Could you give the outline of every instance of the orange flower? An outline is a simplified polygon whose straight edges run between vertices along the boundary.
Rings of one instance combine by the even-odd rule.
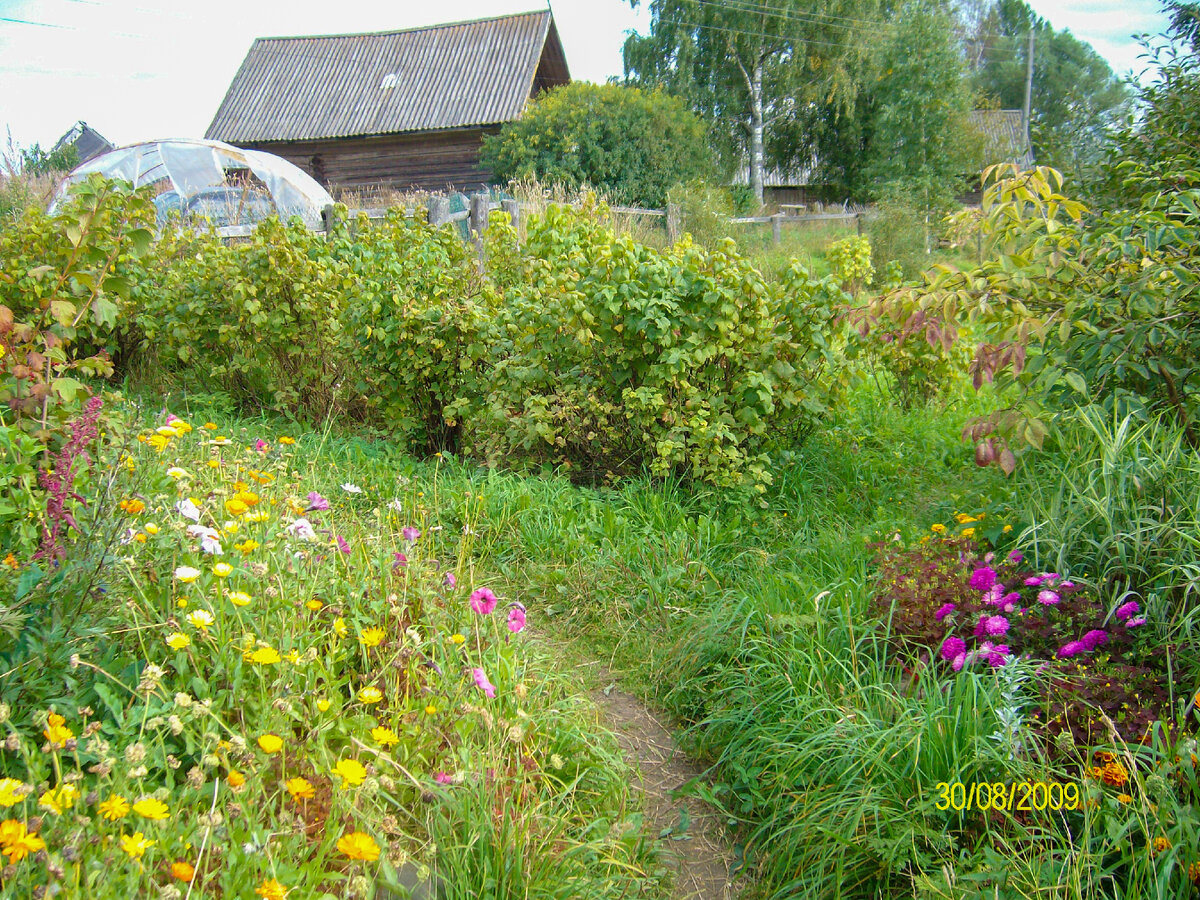
[[[196,871],[193,865],[185,861],[180,860],[173,863],[171,867],[171,876],[186,883],[190,883],[194,877]]]
[[[37,834],[29,831],[23,822],[9,819],[0,824],[0,852],[8,856],[10,865],[18,862],[30,853],[35,853],[45,848],[45,843]]]
[[[338,850],[351,859],[370,861],[376,861],[380,855],[380,849],[371,836],[361,832],[353,832],[345,835],[337,841]]]
[[[284,900],[289,891],[282,883],[275,879],[270,879],[259,885],[255,892],[265,900]]]
[[[302,777],[295,777],[285,782],[285,787],[289,793],[296,802],[303,800],[313,799],[315,796],[315,790],[312,784]]]
[[[76,737],[70,729],[65,727],[65,718],[58,714],[52,713],[48,716],[47,727],[43,733],[49,742],[52,748],[59,749],[63,747],[67,741]]]

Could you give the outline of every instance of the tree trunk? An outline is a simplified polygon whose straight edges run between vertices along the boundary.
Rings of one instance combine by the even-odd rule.
[[[751,79],[751,90],[752,110],[750,176],[755,199],[760,208],[763,204],[763,183],[764,173],[763,150],[763,89],[762,84],[763,70],[761,58],[755,61]]]

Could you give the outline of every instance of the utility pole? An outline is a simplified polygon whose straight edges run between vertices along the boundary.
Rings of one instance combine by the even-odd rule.
[[[1026,146],[1031,147],[1030,130],[1031,104],[1032,85],[1034,65],[1034,49],[1035,33],[1031,23],[1028,36],[1027,66],[1023,113],[1023,123]]]

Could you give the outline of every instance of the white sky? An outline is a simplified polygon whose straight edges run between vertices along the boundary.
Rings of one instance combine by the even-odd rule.
[[[50,145],[77,120],[84,120],[117,145],[157,137],[202,136],[254,37],[389,30],[539,9],[545,0],[441,0],[437,3],[387,2],[380,0],[171,0],[0,0],[0,145],[5,142],[7,129],[19,146]],[[572,75],[577,80],[603,81],[622,74],[621,47],[627,30],[647,31],[650,22],[645,0],[635,12],[625,0],[556,0],[553,9]],[[1097,49],[1120,74],[1142,67],[1131,33],[1160,31],[1164,22],[1156,0],[1032,0],[1031,6],[1057,29],[1067,28]]]

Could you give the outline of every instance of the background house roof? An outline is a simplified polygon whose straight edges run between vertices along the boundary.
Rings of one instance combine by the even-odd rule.
[[[975,109],[969,115],[969,124],[983,135],[982,157],[984,166],[1002,163],[1015,163],[1024,170],[1034,166],[1033,152],[1026,138],[1022,110],[986,109]]]
[[[79,163],[84,163],[102,154],[114,149],[114,145],[84,122],[80,121],[59,138],[52,149],[52,152],[66,146],[72,145],[76,148]]]
[[[254,41],[205,136],[232,143],[305,140],[456,128],[502,123],[519,117],[530,95],[539,89],[569,82],[570,75],[551,12],[543,11],[392,32],[312,37],[264,38]]]

